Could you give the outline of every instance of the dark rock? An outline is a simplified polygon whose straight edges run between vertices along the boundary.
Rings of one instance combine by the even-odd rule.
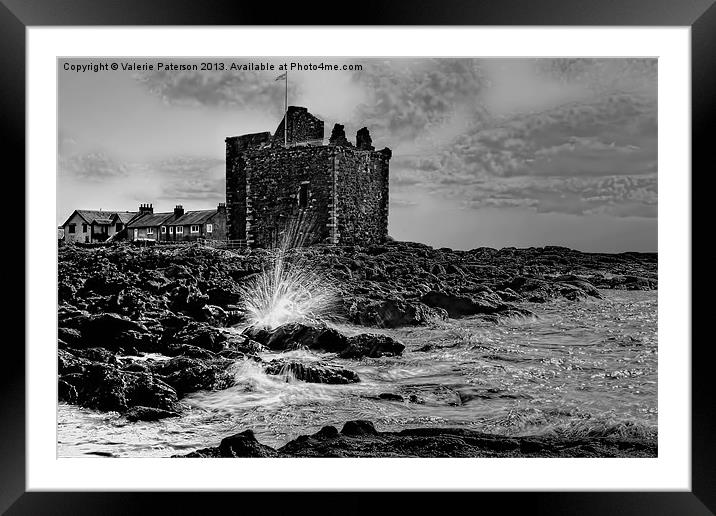
[[[207,360],[212,359],[216,357],[216,353],[200,347],[187,344],[172,344],[167,347],[166,354],[169,356],[182,356],[191,358],[195,358]]]
[[[382,393],[378,395],[378,398],[385,400],[392,401],[396,401],[403,402],[404,398],[400,395],[392,393]]]
[[[346,348],[348,339],[338,331],[325,325],[307,325],[299,323],[287,323],[271,331],[255,327],[248,327],[243,334],[275,351],[282,351],[303,348],[331,352],[339,352]]]
[[[541,436],[511,437],[486,434],[469,429],[447,428],[423,428],[409,429],[397,432],[377,432],[370,421],[348,421],[340,433],[336,433],[335,427],[325,427],[315,434],[300,436],[277,450],[279,456],[284,457],[596,457],[657,457],[657,443],[655,439],[637,439],[616,437],[583,437],[567,438],[549,435]]]
[[[380,334],[360,334],[347,339],[347,346],[338,354],[342,358],[361,358],[363,357],[376,358],[384,356],[393,356],[400,355],[406,346],[388,336]]]
[[[492,314],[508,308],[507,304],[484,297],[468,296],[445,292],[431,291],[421,297],[421,301],[427,305],[432,307],[441,308],[447,311],[448,315],[453,318],[479,314]]]
[[[521,301],[522,297],[509,287],[504,290],[498,291],[496,293],[502,301],[511,302]]]
[[[70,346],[79,348],[96,347],[101,347],[114,350],[129,349],[138,349],[144,351],[157,351],[161,349],[158,337],[150,332],[143,324],[132,320],[127,317],[112,313],[103,313],[94,315],[80,316],[64,322],[69,325],[75,330],[79,332],[79,336],[74,332],[63,330],[64,341]],[[71,340],[65,340],[72,334]]]
[[[218,352],[225,348],[224,344],[228,339],[227,335],[220,330],[205,323],[201,323],[191,322],[185,326],[171,338],[172,344],[187,344],[208,350],[214,352]]]
[[[250,429],[245,431],[223,439],[217,449],[218,453],[214,456],[229,458],[238,457],[258,457],[265,458],[278,456],[278,454],[273,448],[259,443]],[[203,455],[192,455],[200,457]]]
[[[166,418],[172,417],[176,417],[180,415],[178,412],[164,410],[156,408],[140,406],[134,406],[127,411],[125,415],[130,422],[145,421],[155,421]]]
[[[222,326],[226,324],[228,319],[228,315],[220,306],[208,305],[203,306],[201,310],[204,320],[210,324],[217,326]]]
[[[175,389],[179,397],[200,390],[221,390],[232,386],[235,382],[234,374],[228,369],[234,362],[226,359],[206,360],[184,357],[178,357],[154,363],[151,369],[153,373],[159,375],[164,381]]]
[[[151,372],[150,368],[146,361],[140,360],[133,360],[121,366],[121,369],[125,371],[144,373],[148,373]]]
[[[220,351],[217,355],[223,358],[234,360],[242,360],[246,358],[253,358],[258,359],[258,357],[253,356],[247,357],[247,355],[242,352],[231,349],[227,349]]]
[[[302,362],[291,360],[275,360],[268,363],[265,370],[266,374],[282,376],[291,376],[298,380],[310,383],[335,384],[345,384],[359,382],[360,380],[358,376],[355,372],[336,366],[321,362]]]
[[[208,296],[208,302],[212,305],[220,306],[225,308],[229,305],[233,305],[239,302],[241,297],[239,292],[233,288],[228,286],[218,286],[207,289],[206,293]]]
[[[73,347],[82,346],[82,336],[81,332],[77,329],[73,328],[59,327],[58,330],[58,338],[64,342],[69,346]]]
[[[68,402],[66,403],[76,404],[78,399],[78,394],[76,389],[73,385],[61,379],[58,382],[58,397],[59,401]]]
[[[86,361],[81,364],[81,370],[61,375],[60,380],[74,387],[77,394],[76,403],[86,407],[101,410],[114,410],[122,412],[126,411],[129,407],[139,405],[173,411],[177,411],[177,394],[174,389],[152,374],[124,371],[114,366]]]
[[[72,354],[79,358],[83,358],[95,362],[99,362],[114,365],[118,365],[118,361],[116,355],[106,348],[94,348],[72,349]]]
[[[652,290],[657,288],[657,280],[644,277],[626,275],[624,276],[615,276],[606,282],[610,288],[629,290]]]
[[[350,321],[358,324],[383,328],[394,328],[404,326],[424,325],[432,322],[447,319],[447,312],[441,308],[433,308],[419,302],[408,302],[400,300],[382,300],[380,301],[370,301],[354,302],[348,309],[348,317]]]
[[[341,434],[349,436],[377,435],[378,433],[374,426],[372,422],[365,420],[353,420],[345,423],[341,431]]]
[[[189,285],[183,284],[174,288],[169,294],[172,309],[181,311],[185,311],[189,314],[199,316],[203,307],[209,302],[209,296],[202,293],[195,285]]]

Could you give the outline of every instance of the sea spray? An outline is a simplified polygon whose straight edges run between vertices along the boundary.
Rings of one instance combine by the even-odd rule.
[[[298,250],[307,243],[307,235],[311,234],[305,220],[289,223],[283,234],[280,245],[270,250],[268,261],[260,272],[241,285],[242,303],[249,324],[260,328],[273,329],[281,325],[292,322],[313,323],[329,318],[335,310],[338,297],[334,279],[324,271],[318,269],[308,253]]]

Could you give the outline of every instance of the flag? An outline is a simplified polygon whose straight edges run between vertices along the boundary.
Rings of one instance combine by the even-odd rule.
[[[284,74],[281,74],[275,78],[275,81],[284,80],[286,79],[286,72],[282,73]]]

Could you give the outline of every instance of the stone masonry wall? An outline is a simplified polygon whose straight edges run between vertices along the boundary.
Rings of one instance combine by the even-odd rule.
[[[335,165],[336,169],[337,229],[336,239],[342,244],[363,244],[384,242],[388,235],[388,182],[390,150],[375,151],[359,150],[343,147],[336,147]]]
[[[324,122],[308,112],[306,108],[294,106],[289,106],[287,115],[288,121],[287,140],[289,144],[297,142],[303,142],[313,140],[322,140],[324,137]],[[284,120],[282,120],[273,136],[273,141],[274,145],[284,145]]]
[[[250,149],[257,149],[268,145],[271,140],[271,133],[265,132],[226,138],[226,168],[227,238],[234,240],[246,240],[246,227],[245,223],[246,215],[246,181],[244,152]]]
[[[246,228],[247,240],[251,247],[274,247],[281,244],[286,232],[293,233],[303,246],[328,241],[330,236],[329,222],[333,199],[333,147],[311,147],[275,148],[267,150],[247,151],[244,155],[247,184]],[[299,206],[299,194],[302,184],[307,184],[308,191],[307,206],[303,208]]]
[[[375,151],[367,127],[358,131],[356,148],[346,139],[343,126],[335,125],[330,145],[300,145],[283,148],[283,120],[275,133],[256,133],[226,139],[226,180],[227,226],[228,238],[245,240],[250,247],[274,247],[281,244],[286,234],[291,233],[291,245],[309,245],[317,243],[350,244],[369,244],[383,242],[388,237],[388,184],[390,149]],[[324,123],[302,107],[290,106],[288,112],[289,143],[324,138]],[[300,205],[302,188],[306,189],[305,206]]]

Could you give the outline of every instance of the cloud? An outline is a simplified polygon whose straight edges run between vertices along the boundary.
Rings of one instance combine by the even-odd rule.
[[[364,61],[364,70],[354,72],[354,80],[364,88],[368,99],[356,108],[356,118],[371,129],[378,139],[394,146],[406,140],[428,135],[434,131],[439,131],[455,117],[480,117],[484,111],[479,102],[479,96],[484,87],[484,75],[476,59],[397,59]]]
[[[451,199],[469,208],[497,207],[502,208],[523,208],[542,213],[561,213],[581,215],[598,214],[607,214],[619,217],[657,217],[658,183],[656,174],[628,176],[576,177],[569,178],[529,176],[502,178],[493,178],[473,182],[468,191],[461,185],[441,184],[433,187],[434,193]]]
[[[275,81],[276,72],[264,71],[183,71],[179,72],[163,71],[144,71],[134,74],[134,79],[152,94],[158,96],[166,105],[197,108],[229,107],[243,109],[259,110],[280,116],[283,111],[284,97],[284,88]],[[290,82],[289,87],[293,97],[297,88],[296,83]]]
[[[60,156],[58,159],[58,170],[59,176],[68,178],[99,182],[127,175],[127,167],[123,164],[117,162],[102,151],[83,154],[78,154],[67,156]],[[67,140],[63,138],[62,142],[67,144]]]
[[[598,93],[615,90],[633,92],[656,96],[658,68],[658,60],[654,58],[556,58],[554,59],[537,59],[533,60],[535,71],[540,75],[552,78],[564,83],[579,84]]]
[[[210,200],[214,203],[222,201],[225,196],[225,164],[223,160],[204,157],[180,157],[153,163],[152,167],[163,179],[159,199],[187,201],[194,200]]]

